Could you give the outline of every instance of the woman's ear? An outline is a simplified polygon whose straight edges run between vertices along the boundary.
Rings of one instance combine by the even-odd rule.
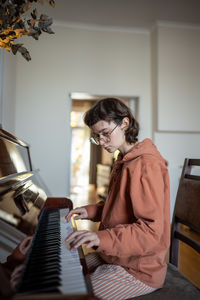
[[[128,117],[124,117],[122,121],[121,127],[123,130],[127,130],[129,126],[129,124],[130,122]]]

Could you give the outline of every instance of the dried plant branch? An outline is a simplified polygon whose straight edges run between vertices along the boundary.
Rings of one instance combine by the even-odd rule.
[[[32,6],[33,2],[43,5],[44,0],[0,0],[1,3],[0,8],[0,48],[4,48],[9,51],[11,50],[14,55],[19,51],[27,61],[31,60],[31,57],[27,49],[21,44],[14,44],[15,40],[25,35],[30,36],[36,40],[38,40],[40,35],[44,32],[51,34],[53,34],[51,27],[53,20],[44,14],[38,15],[37,9],[33,9],[28,20],[23,16]],[[52,0],[45,0],[53,7],[55,7],[55,2]]]

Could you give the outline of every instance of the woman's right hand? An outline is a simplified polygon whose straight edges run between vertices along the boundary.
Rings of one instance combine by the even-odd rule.
[[[74,220],[85,219],[89,218],[88,217],[88,214],[86,208],[82,207],[78,207],[78,208],[72,210],[68,213],[66,217],[67,221],[68,222],[69,222],[71,217],[73,214],[77,214],[78,215],[74,217]]]

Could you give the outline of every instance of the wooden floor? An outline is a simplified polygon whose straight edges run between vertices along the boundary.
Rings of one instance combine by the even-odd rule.
[[[178,264],[179,269],[184,275],[186,277],[195,285],[200,289],[200,255],[194,250],[190,247],[186,245],[181,242],[179,249],[179,266]],[[95,188],[92,184],[88,187],[75,187],[71,196],[73,203],[74,208],[77,207],[89,204],[93,204],[100,200],[97,197]],[[99,224],[86,220],[80,220],[76,221],[77,229],[82,230],[90,230],[94,231],[98,230]],[[183,231],[190,235],[196,239],[200,242],[200,240],[194,232],[192,232],[185,227],[183,227]],[[85,254],[93,250],[88,251],[84,246],[83,248]]]

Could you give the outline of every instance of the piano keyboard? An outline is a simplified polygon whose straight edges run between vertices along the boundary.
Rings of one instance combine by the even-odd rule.
[[[42,214],[33,239],[29,254],[25,263],[25,269],[18,289],[18,293],[45,293],[52,292],[64,294],[88,294],[87,287],[80,262],[78,251],[77,249],[72,251],[69,250],[69,244],[65,242],[65,238],[74,230],[71,221],[67,224],[65,217],[68,212],[68,208],[60,209],[44,210]]]

